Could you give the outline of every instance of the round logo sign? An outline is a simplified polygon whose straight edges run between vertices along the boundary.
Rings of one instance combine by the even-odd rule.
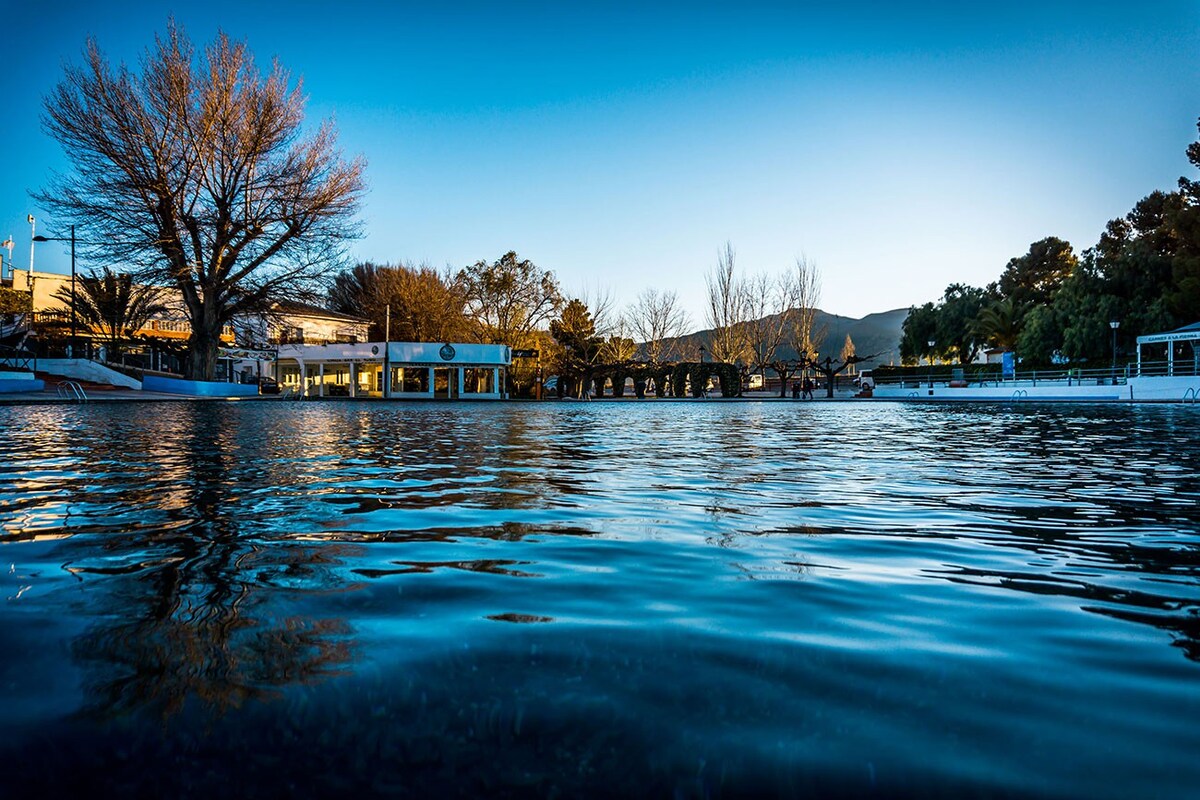
[[[443,360],[448,361],[452,360],[455,356],[456,352],[454,347],[448,343],[442,346],[439,351],[439,355]]]
[[[372,346],[371,351],[373,355],[377,355],[379,351],[379,346],[376,345]]]

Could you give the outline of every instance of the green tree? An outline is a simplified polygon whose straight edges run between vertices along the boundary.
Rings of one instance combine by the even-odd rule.
[[[928,343],[934,340],[936,350],[938,319],[934,303],[930,302],[918,307],[911,307],[909,313],[902,324],[902,333],[900,347],[902,364],[909,365],[916,364],[922,356],[930,357],[933,352]]]
[[[1181,203],[1168,214],[1168,220],[1175,233],[1178,245],[1172,256],[1172,274],[1173,286],[1168,298],[1170,311],[1185,324],[1200,320],[1200,182],[1182,176],[1179,181]],[[1194,169],[1200,170],[1200,140],[1190,143],[1186,151],[1187,158]]]
[[[1015,350],[1020,333],[1020,319],[1012,298],[1005,298],[986,305],[980,312],[976,321],[976,334],[986,344],[1005,350]]]
[[[596,361],[601,351],[602,339],[596,335],[596,328],[587,306],[579,299],[571,299],[564,307],[559,318],[550,322],[550,334],[561,347],[558,360],[560,391],[566,390],[565,381],[570,381],[570,393],[574,396],[582,396],[586,377],[590,374],[590,368]]]
[[[32,298],[30,293],[4,287],[0,287],[0,315],[23,314],[32,310]]]
[[[983,289],[960,284],[951,284],[945,291],[940,303],[935,309],[936,317],[934,335],[939,353],[948,353],[961,364],[972,363],[979,351],[984,339],[978,335],[977,319],[987,304],[987,292]]]
[[[1034,306],[1051,304],[1055,294],[1074,269],[1078,261],[1069,243],[1056,237],[1048,237],[1030,245],[1029,251],[1024,255],[1010,260],[997,285],[1000,296],[1012,299],[1014,305],[1022,314]]]
[[[239,315],[267,310],[275,301],[311,297],[326,274],[338,264],[345,241],[358,234],[353,218],[364,190],[362,160],[344,161],[336,145],[336,134],[330,121],[310,130],[304,124],[304,93],[278,62],[263,76],[246,45],[221,34],[199,54],[173,22],[145,55],[139,72],[111,64],[94,41],[88,41],[82,65],[66,66],[63,79],[45,99],[44,128],[65,150],[73,168],[35,198],[78,229],[85,253],[138,269],[137,281],[173,287],[179,292],[191,326],[186,376],[209,381],[214,375],[221,330]]]
[[[460,271],[456,278],[465,291],[467,316],[474,339],[482,343],[506,344],[518,348],[526,346],[533,332],[549,321],[561,305],[562,298],[557,280],[552,272],[541,270],[528,260],[520,260],[515,252],[510,251],[491,264],[481,261]]]

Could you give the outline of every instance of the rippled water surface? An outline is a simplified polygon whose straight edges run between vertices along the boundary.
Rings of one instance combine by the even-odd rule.
[[[1200,413],[1195,407],[950,406],[712,402],[578,404],[206,403],[0,407],[0,795],[9,790],[190,797],[409,794],[413,796],[643,795],[1195,797],[1200,778]]]

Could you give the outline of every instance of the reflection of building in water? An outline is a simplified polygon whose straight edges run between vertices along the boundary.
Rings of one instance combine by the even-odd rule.
[[[376,397],[420,399],[503,399],[507,371],[511,363],[511,349],[504,345],[377,342],[316,345],[302,344],[279,344],[274,365],[240,362],[237,369],[253,374],[261,366],[266,373],[273,366],[279,385],[310,396]]]

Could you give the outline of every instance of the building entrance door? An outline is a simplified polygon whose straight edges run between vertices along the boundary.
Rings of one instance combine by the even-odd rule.
[[[457,370],[453,368],[434,368],[434,397],[441,399],[458,399],[458,379]]]

